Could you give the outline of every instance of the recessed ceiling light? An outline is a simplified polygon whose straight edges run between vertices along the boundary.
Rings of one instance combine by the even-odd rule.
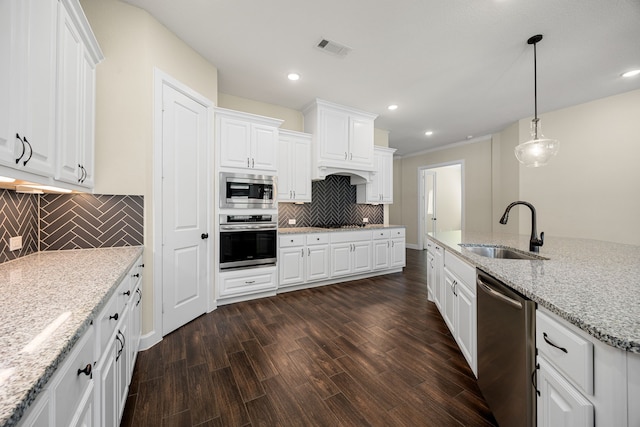
[[[468,135],[466,138],[469,140],[473,138],[473,135]]]
[[[297,73],[289,73],[287,77],[288,77],[288,79],[292,81],[296,81],[300,79],[300,75]]]
[[[433,131],[426,131],[425,134],[426,136],[430,136],[433,135]]]
[[[394,104],[390,105],[387,108],[392,111],[397,109],[398,107],[398,105]]]
[[[623,72],[622,77],[633,77],[640,74],[640,69],[635,69],[637,70],[632,70],[624,73]]]

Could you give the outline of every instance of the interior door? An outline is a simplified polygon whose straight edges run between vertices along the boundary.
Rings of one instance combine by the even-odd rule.
[[[163,336],[206,312],[208,294],[209,266],[208,221],[210,208],[207,140],[208,108],[166,84],[163,86],[162,161],[162,211],[163,233],[162,259],[163,307]]]
[[[425,234],[432,233],[437,230],[436,225],[437,220],[436,211],[436,171],[424,171],[424,188],[425,193],[423,198],[424,204],[424,226]]]

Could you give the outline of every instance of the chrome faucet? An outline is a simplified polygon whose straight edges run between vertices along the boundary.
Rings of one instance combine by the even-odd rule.
[[[532,220],[531,235],[529,245],[529,251],[537,253],[539,252],[539,247],[543,246],[544,238],[544,232],[541,232],[539,239],[537,235],[536,224],[536,211],[533,205],[525,201],[515,201],[508,205],[503,215],[499,221],[502,224],[507,224],[508,218],[509,213],[512,207],[516,205],[524,205],[530,208],[532,215]]]

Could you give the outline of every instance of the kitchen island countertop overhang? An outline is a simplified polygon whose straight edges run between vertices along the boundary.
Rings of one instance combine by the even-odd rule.
[[[526,252],[529,244],[529,236],[486,232],[447,231],[428,235],[433,239],[474,266],[488,273],[527,297],[603,342],[626,351],[640,354],[640,246],[584,239],[548,236],[539,254],[549,260],[522,260],[494,259],[477,255],[459,244],[497,245],[515,248]]]

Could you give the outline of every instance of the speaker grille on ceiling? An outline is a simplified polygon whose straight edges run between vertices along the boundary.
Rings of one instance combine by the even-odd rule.
[[[347,55],[352,49],[346,46],[333,41],[328,40],[323,38],[315,47],[319,49],[326,53],[336,56],[343,57]]]

